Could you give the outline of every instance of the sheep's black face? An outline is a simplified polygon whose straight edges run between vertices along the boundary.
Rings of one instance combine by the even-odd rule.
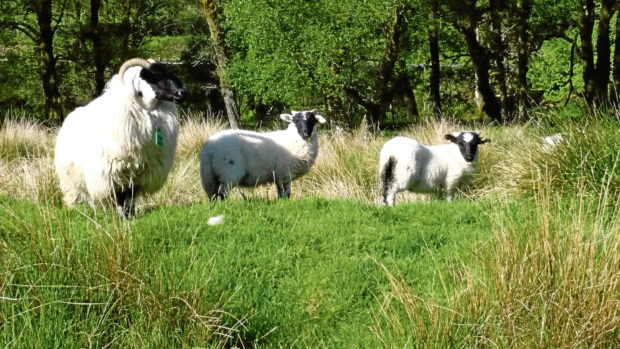
[[[318,121],[315,115],[312,111],[306,111],[302,112],[299,112],[293,115],[292,121],[295,125],[297,129],[299,134],[303,139],[307,139],[311,137],[314,130]]]
[[[466,162],[470,162],[474,161],[478,152],[478,145],[487,143],[491,140],[481,138],[477,132],[467,131],[461,132],[445,135],[445,139],[449,140],[454,143],[458,146],[461,153]]]
[[[149,83],[155,94],[156,99],[177,103],[181,103],[185,98],[187,94],[187,90],[183,83],[162,64],[160,63],[153,63],[147,68],[142,69],[139,77]]]

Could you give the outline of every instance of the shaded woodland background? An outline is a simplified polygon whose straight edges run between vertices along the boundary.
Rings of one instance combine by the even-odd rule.
[[[296,0],[141,0],[137,1],[99,0],[0,0],[0,118],[35,118],[51,125],[59,124],[72,109],[100,94],[108,80],[124,60],[135,56],[150,57],[169,63],[190,90],[190,98],[182,108],[227,119],[233,127],[251,127],[271,123],[282,110],[316,108],[327,116],[332,126],[357,127],[364,119],[380,129],[395,128],[430,118],[450,117],[465,121],[522,122],[535,118],[535,110],[569,107],[571,118],[617,107],[618,97],[614,86],[620,86],[620,48],[615,44],[620,28],[617,14],[620,2],[613,0],[485,0],[339,0],[300,1]]]

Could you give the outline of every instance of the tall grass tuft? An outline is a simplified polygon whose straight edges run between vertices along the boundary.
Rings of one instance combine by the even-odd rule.
[[[59,198],[59,192],[53,169],[52,153],[56,131],[49,129],[34,121],[15,121],[6,119],[0,129],[0,194],[41,203],[46,202],[57,202]]]
[[[383,305],[375,313],[374,331],[385,347],[400,346],[404,344],[443,346],[557,347],[616,347],[620,345],[620,217],[617,207],[620,202],[617,196],[613,201],[614,206],[609,205],[610,187],[605,187],[596,201],[592,202],[590,193],[583,188],[578,193],[578,200],[567,200],[554,190],[550,178],[535,197],[533,210],[531,203],[509,204],[505,203],[489,213],[494,232],[490,244],[479,251],[474,251],[479,267],[463,267],[465,263],[456,262],[453,273],[439,276],[443,286],[443,294],[431,296],[421,294],[401,277],[397,277],[384,267],[391,286],[384,294]]]
[[[0,241],[7,242],[0,245],[1,260],[9,262],[0,264],[0,292],[3,311],[0,317],[0,326],[10,323],[9,328],[20,332],[0,331],[0,342],[7,343],[11,341],[34,347],[52,345],[60,330],[64,339],[77,346],[154,347],[191,346],[208,343],[214,347],[223,347],[235,338],[237,330],[243,323],[220,310],[230,300],[222,299],[208,302],[204,300],[209,293],[209,268],[203,271],[199,280],[170,282],[167,271],[156,269],[138,245],[141,237],[132,230],[132,225],[118,219],[114,213],[100,212],[96,215],[89,209],[82,211],[84,205],[72,210],[38,205],[17,213],[0,202]],[[40,322],[46,326],[36,326]]]
[[[584,122],[566,125],[562,131],[563,140],[550,151],[538,151],[539,156],[525,177],[535,183],[540,182],[541,178],[546,173],[552,173],[552,186],[557,190],[574,192],[577,183],[583,183],[585,190],[596,193],[607,187],[610,191],[610,197],[620,196],[620,148],[618,140],[620,139],[620,118],[611,116],[588,117]]]

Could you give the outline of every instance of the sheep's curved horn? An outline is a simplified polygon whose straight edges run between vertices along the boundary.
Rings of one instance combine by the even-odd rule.
[[[130,59],[123,63],[119,70],[119,75],[121,83],[124,85],[124,74],[128,68],[135,66],[140,66],[146,68],[152,63],[142,58],[132,58],[134,59]]]

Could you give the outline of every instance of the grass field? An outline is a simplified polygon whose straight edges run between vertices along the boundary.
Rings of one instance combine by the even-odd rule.
[[[136,219],[119,222],[112,209],[95,211],[85,205],[70,209],[62,206],[52,167],[54,131],[28,122],[5,122],[0,132],[0,342],[7,347],[414,347],[610,347],[620,346],[620,220],[618,212],[620,179],[617,117],[563,126],[566,142],[549,154],[540,150],[540,137],[550,132],[535,125],[483,126],[478,128],[493,142],[481,148],[481,171],[471,187],[452,203],[421,195],[403,194],[392,209],[380,206],[376,179],[378,152],[387,137],[368,134],[361,130],[339,135],[322,130],[319,158],[309,175],[293,183],[292,200],[275,200],[275,188],[234,189],[229,201],[209,204],[199,184],[198,153],[205,138],[224,126],[192,117],[183,120],[174,169],[163,191],[140,201]],[[452,122],[431,122],[400,132],[430,144],[440,142],[443,134],[464,127]],[[207,218],[224,214],[223,225],[208,226]]]

